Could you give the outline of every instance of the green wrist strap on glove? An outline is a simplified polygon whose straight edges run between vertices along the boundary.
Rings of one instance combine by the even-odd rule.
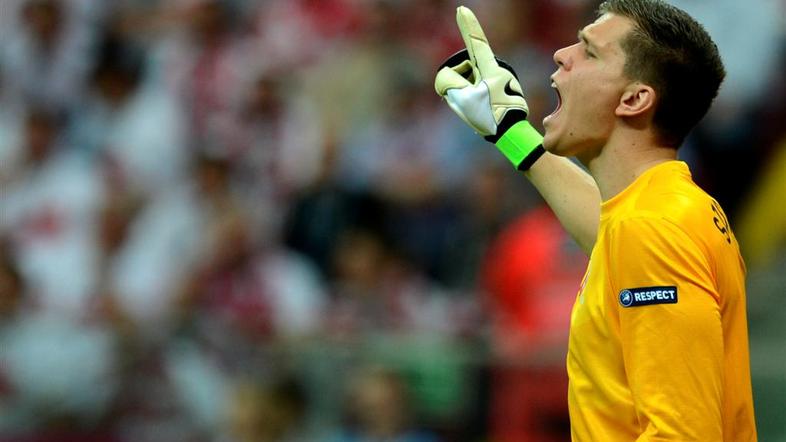
[[[443,97],[454,112],[487,141],[494,143],[499,149],[518,170],[528,170],[545,151],[542,146],[543,138],[526,120],[529,110],[517,75],[511,66],[494,56],[484,33],[473,12],[464,6],[457,8],[457,22],[466,48],[451,56],[439,67],[435,81],[436,92]]]
[[[534,163],[545,151],[542,144],[543,137],[527,120],[522,120],[517,122],[503,133],[494,143],[497,147],[514,166],[517,170],[525,171],[529,169]],[[487,140],[491,137],[486,137]]]

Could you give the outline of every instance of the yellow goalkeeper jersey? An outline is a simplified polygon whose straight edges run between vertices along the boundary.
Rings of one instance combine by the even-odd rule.
[[[602,204],[599,232],[583,282],[572,311],[567,365],[569,377],[569,406],[573,441],[585,442],[660,441],[745,442],[756,440],[756,435],[750,379],[745,290],[745,269],[736,240],[719,205],[693,182],[686,163],[671,160],[649,169],[619,194]]]

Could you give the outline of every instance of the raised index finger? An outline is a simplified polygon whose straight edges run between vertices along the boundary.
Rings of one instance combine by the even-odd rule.
[[[489,72],[497,66],[496,60],[485,35],[474,13],[468,8],[460,5],[457,9],[457,14],[456,18],[459,29],[467,49],[469,53],[470,59],[477,67],[480,70],[481,76]]]

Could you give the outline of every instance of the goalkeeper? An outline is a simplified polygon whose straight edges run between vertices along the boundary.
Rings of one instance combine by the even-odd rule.
[[[716,46],[701,25],[684,12],[659,0],[609,0],[600,6],[598,19],[579,31],[577,42],[554,53],[557,69],[550,79],[560,101],[555,111],[544,119],[545,135],[541,136],[526,120],[528,110],[523,91],[511,67],[495,57],[472,11],[460,6],[456,18],[467,49],[449,58],[437,72],[435,90],[465,122],[499,149],[535,185],[571,235],[591,257],[572,311],[567,361],[571,430],[574,441],[755,441],[756,437],[750,378],[745,295],[745,269],[734,234],[720,206],[694,183],[686,164],[676,160],[678,146],[707,111],[725,75]],[[589,173],[567,159],[576,156]]]

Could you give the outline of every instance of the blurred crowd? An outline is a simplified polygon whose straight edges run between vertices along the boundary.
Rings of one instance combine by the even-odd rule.
[[[0,2],[0,441],[238,441],[549,441],[567,438],[564,362],[569,312],[587,261],[525,179],[449,111],[432,90],[433,74],[443,59],[463,46],[454,24],[453,0],[4,0]],[[737,229],[751,271],[773,274],[786,270],[786,212],[780,199],[786,186],[786,41],[784,5],[777,0],[672,1],[697,15],[717,40],[730,74],[713,110],[680,151],[698,182],[724,205]],[[518,69],[535,125],[557,105],[547,77],[555,70],[553,51],[576,40],[576,30],[593,18],[598,2],[586,0],[470,1],[498,54]]]

